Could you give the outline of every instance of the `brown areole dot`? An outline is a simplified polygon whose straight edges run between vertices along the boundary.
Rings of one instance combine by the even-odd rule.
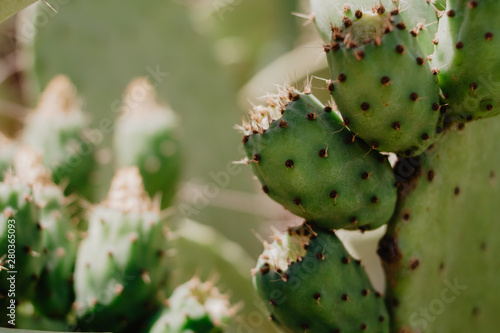
[[[279,123],[279,127],[282,128],[287,128],[288,126],[288,122],[283,120],[282,119]]]
[[[486,32],[484,36],[485,40],[489,42],[490,41],[493,39],[494,35],[494,34],[490,32]]]
[[[438,111],[440,109],[440,105],[437,103],[433,103],[432,109],[435,111]]]
[[[379,202],[379,198],[376,196],[372,196],[370,200],[371,202],[372,203],[377,204]]]
[[[355,217],[351,217],[349,221],[350,223],[354,224],[358,222],[357,217],[353,216]]]
[[[418,65],[422,65],[426,62],[425,61],[422,57],[418,57],[417,56],[416,61]]]
[[[478,87],[478,84],[473,82],[473,83],[470,84],[470,89],[471,91],[475,91]]]
[[[341,299],[344,301],[347,301],[349,298],[347,294],[345,293],[341,295]]]
[[[402,127],[401,126],[400,122],[396,122],[398,121],[392,123],[394,124],[391,125],[394,130],[398,130]]]
[[[427,133],[423,133],[421,136],[422,139],[426,141],[429,139],[429,135]]]
[[[313,294],[313,299],[318,300],[322,297],[321,296],[319,292],[317,292]]]
[[[273,298],[272,297],[269,301],[269,304],[272,306],[276,306],[277,304],[276,300]]]
[[[487,106],[486,104],[486,109],[487,111],[491,111],[493,108],[494,107],[490,104],[488,104]]]
[[[341,82],[345,82],[347,78],[345,74],[343,73],[342,73],[338,75],[338,81]]]
[[[326,106],[324,109],[324,111],[328,113],[332,111],[332,108],[330,106]]]
[[[308,113],[306,117],[307,119],[311,121],[316,119],[316,114],[314,113]]]
[[[460,42],[457,42],[455,46],[457,50],[458,49],[459,50],[463,48],[464,45],[462,41],[458,41]]]
[[[329,92],[333,92],[335,88],[334,83],[332,82],[330,82],[327,87],[327,88]]]
[[[329,193],[329,197],[333,199],[337,199],[338,197],[338,192],[334,190],[335,191],[332,191]]]
[[[358,61],[362,60],[362,58],[363,60],[365,56],[365,52],[363,50],[359,50],[355,52],[355,56]]]
[[[293,168],[294,166],[294,161],[290,159],[289,159],[285,161],[285,166],[288,168]]]
[[[301,199],[297,197],[296,196],[293,200],[293,203],[298,206],[301,205]]]
[[[249,138],[249,135],[248,137],[247,135],[243,137],[242,142],[244,144],[246,144],[248,142]]]
[[[267,274],[268,272],[269,274],[270,268],[270,267],[268,263],[265,263],[260,269],[260,273],[263,275]]]
[[[362,291],[362,295],[364,296],[368,296],[369,292],[367,289],[363,289]]]
[[[318,153],[319,157],[324,158],[328,156],[326,149],[320,149]]]
[[[260,162],[261,158],[260,154],[256,153],[255,155],[254,153],[252,160],[253,158],[253,161],[257,163]]]
[[[325,258],[323,253],[321,252],[317,252],[319,253],[315,253],[317,254],[315,255],[318,260],[324,260],[324,258]]]
[[[360,326],[361,331],[362,330],[366,330],[367,329],[367,325],[364,323],[363,322]]]
[[[268,186],[264,185],[263,187],[262,185],[262,189],[264,193],[268,194],[269,193],[269,189]]]
[[[363,14],[361,10],[357,10],[355,13],[355,17],[358,19],[362,18]]]
[[[347,264],[350,263],[351,259],[347,257],[343,256],[341,260],[343,264]]]
[[[414,270],[418,268],[420,264],[420,262],[418,258],[412,258],[410,261],[409,265],[411,270]]]
[[[447,14],[448,17],[454,17],[455,15],[455,13],[453,9],[452,9],[448,11]]]
[[[362,179],[365,180],[369,179],[370,175],[369,173],[365,171],[365,172],[362,173],[361,176]]]
[[[468,3],[468,7],[471,9],[477,8],[478,4],[478,1],[474,0],[473,0]]]
[[[385,86],[389,85],[390,81],[390,77],[386,76],[383,76],[380,81],[384,86]]]
[[[455,187],[454,192],[455,195],[459,195],[460,193],[460,189],[457,185],[457,187]]]
[[[427,175],[428,182],[429,180],[430,182],[434,179],[435,175],[435,172],[432,170],[428,170]]]
[[[415,102],[416,101],[418,100],[418,93],[414,92],[413,91],[410,95],[410,100]]]
[[[366,111],[370,109],[370,104],[366,102],[363,102],[360,106],[363,111]]]
[[[398,28],[400,30],[405,30],[406,28],[406,26],[404,22],[400,22],[396,24],[396,28]]]
[[[396,52],[400,54],[404,54],[405,50],[404,46],[402,45],[397,45],[395,49]]]

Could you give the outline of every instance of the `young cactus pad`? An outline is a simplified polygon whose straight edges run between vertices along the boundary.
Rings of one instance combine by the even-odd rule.
[[[13,299],[8,295],[11,288],[11,280],[15,279],[15,300],[19,301],[30,295],[36,282],[39,278],[44,261],[44,249],[42,227],[39,222],[40,212],[34,201],[32,188],[20,179],[12,175],[7,175],[6,179],[0,184],[0,250],[3,268],[0,272],[0,298]],[[6,318],[1,318],[2,323]],[[20,273],[9,273],[11,271]]]
[[[439,70],[439,81],[445,101],[449,106],[447,114],[454,120],[469,120],[494,116],[500,114],[500,87],[499,83],[500,73],[500,63],[497,58],[500,47],[500,22],[497,17],[500,10],[500,2],[488,0],[473,1],[465,0],[448,0],[446,10],[440,20],[438,32],[436,39],[437,45],[434,64]]]
[[[131,82],[125,95],[123,112],[116,125],[114,137],[114,150],[116,154],[116,162],[118,167],[131,166],[137,166],[144,181],[145,188],[151,197],[161,194],[161,207],[166,208],[170,203],[176,191],[176,185],[180,171],[180,162],[178,142],[179,130],[177,117],[171,109],[166,106],[157,104],[155,88],[146,78],[138,78]]]
[[[351,133],[329,106],[325,108],[311,93],[302,93],[291,87],[282,87],[275,98],[271,98],[267,107],[261,106],[256,107],[251,114],[251,122],[243,124],[244,138],[244,145],[247,155],[247,161],[263,185],[262,189],[273,199],[295,214],[326,228],[374,229],[387,222],[393,212],[396,201],[396,191],[393,173],[386,156],[379,154]]]
[[[440,112],[439,87],[427,57],[433,50],[432,37],[428,30],[435,30],[437,19],[434,8],[424,0],[418,0],[404,11],[396,4],[385,7],[381,4],[373,7],[374,1],[365,1],[369,6],[362,6],[363,1],[348,4],[344,1],[337,0],[332,2],[313,0],[313,9],[319,12],[330,12],[330,38],[324,48],[329,64],[331,77],[328,87],[345,121],[349,123],[349,128],[376,150],[412,155],[421,154],[442,130],[439,124]],[[324,20],[318,20],[318,27],[324,35]],[[334,3],[345,11],[340,13]]]
[[[156,300],[156,292],[164,287],[170,267],[167,252],[168,248],[167,229],[159,210],[145,192],[137,167],[121,168],[113,178],[110,191],[106,200],[93,208],[90,217],[88,235],[82,242],[77,257],[75,273],[76,306],[80,324],[87,329],[109,330],[115,332],[119,332],[156,308],[159,304]]]
[[[222,333],[224,330],[224,326],[235,313],[235,309],[230,306],[228,296],[220,293],[218,289],[210,282],[201,282],[198,278],[194,278],[176,288],[168,301],[168,307],[162,310],[149,332],[154,333]]]
[[[277,236],[272,244],[265,244],[266,249],[259,259],[254,274],[254,283],[270,312],[270,319],[286,332],[294,333],[313,332],[317,333],[346,332],[366,332],[389,333],[389,319],[383,298],[373,288],[360,262],[351,257],[335,234],[305,224],[297,228],[291,228],[287,233]]]
[[[54,184],[50,173],[43,164],[41,156],[31,149],[24,147],[19,150],[14,158],[14,169],[17,175],[32,187],[34,203],[40,208],[40,223],[42,227],[42,233],[46,251],[46,261],[40,276],[33,299],[33,303],[39,312],[48,316],[57,317],[64,317],[69,311],[74,300],[73,281],[73,273],[77,247],[78,246],[76,228],[72,225],[67,207],[68,199],[64,197],[62,189]]]
[[[80,194],[88,184],[88,177],[93,165],[93,145],[83,137],[83,132],[88,121],[87,117],[81,110],[80,104],[77,99],[75,88],[67,77],[61,75],[54,78],[48,85],[42,95],[36,110],[29,115],[22,136],[22,141],[33,148],[43,156],[44,163],[51,171],[55,184],[63,183],[67,185],[66,194],[77,190]]]

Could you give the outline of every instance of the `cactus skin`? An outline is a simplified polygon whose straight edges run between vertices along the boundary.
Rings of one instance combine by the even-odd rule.
[[[167,254],[168,246],[165,223],[158,208],[152,203],[144,189],[138,168],[121,168],[113,179],[107,200],[93,208],[90,217],[88,235],[82,242],[78,251],[75,272],[76,307],[80,325],[86,330],[104,330],[119,332],[157,308],[156,292],[164,287],[170,267]]]
[[[32,188],[19,179],[9,175],[0,185],[0,250],[1,256],[6,255],[2,266],[9,268],[7,252],[9,243],[8,221],[12,219],[15,220],[15,267],[18,272],[16,275],[16,293],[15,297],[16,301],[20,301],[31,294],[34,286],[40,275],[40,272],[44,263],[44,247],[42,229],[39,220],[40,214],[39,209],[35,204],[33,200]],[[6,297],[9,290],[9,285],[6,271],[2,270],[0,274],[0,294],[1,298]]]
[[[412,10],[393,10],[398,7],[392,6],[364,7],[357,2],[341,15],[332,3],[318,0],[313,2],[313,9],[333,12],[330,16],[338,16],[332,23],[330,35],[331,39],[325,46],[331,77],[330,91],[344,118],[348,120],[350,129],[375,149],[409,155],[418,155],[428,147],[442,129],[438,124],[440,119],[439,87],[426,56],[432,52],[432,25],[424,29],[424,26],[436,21],[435,11],[431,5],[422,0],[414,1]],[[341,8],[345,1],[333,1]],[[325,35],[324,22],[318,26]],[[360,7],[364,10],[353,10]]]
[[[445,101],[449,106],[447,114],[453,120],[459,121],[490,117],[500,114],[500,84],[500,65],[498,61],[498,51],[500,47],[500,23],[497,18],[500,7],[499,1],[483,0],[474,2],[462,0],[448,0],[446,12],[440,20],[437,38],[439,42],[436,48],[434,64],[440,71],[438,76],[440,85],[444,95]]]
[[[77,247],[76,234],[76,228],[71,224],[70,217],[67,207],[68,200],[64,197],[62,189],[54,184],[50,172],[44,167],[42,157],[33,150],[27,147],[22,147],[16,154],[14,158],[14,168],[16,175],[22,179],[31,186],[33,193],[33,199],[40,211],[40,224],[42,228],[43,241],[46,251],[46,260],[34,293],[32,300],[39,313],[52,317],[64,317],[69,311],[74,300],[73,282],[73,273]]]
[[[162,310],[149,331],[151,333],[220,333],[224,332],[224,326],[234,314],[234,310],[230,306],[227,295],[220,294],[219,290],[213,286],[212,282],[206,282],[202,283],[198,278],[194,278],[189,281],[177,287],[168,301],[168,307]]]
[[[289,91],[281,91],[281,100],[276,103],[282,104],[283,116],[279,110],[266,109],[260,106],[255,110],[254,119],[262,119],[263,126],[271,121],[267,130],[254,122],[254,128],[244,125],[246,134],[255,133],[244,138],[244,146],[252,169],[262,183],[264,192],[291,212],[325,228],[374,229],[387,222],[393,212],[396,201],[396,192],[392,170],[385,156],[379,154],[360,140],[353,140],[353,136],[338,117],[329,107],[325,108],[314,96],[288,88]],[[291,96],[292,100],[288,99],[288,92]]]
[[[271,314],[270,318],[286,332],[314,332],[319,333],[364,331],[369,332],[389,333],[389,320],[383,299],[373,288],[360,262],[353,259],[333,233],[319,229],[314,229],[309,225],[305,224],[300,227],[291,229],[269,245],[260,257],[255,270],[254,283]]]
[[[405,195],[401,197],[401,204],[390,223],[387,235],[380,244],[379,253],[384,258],[389,290],[387,303],[391,305],[393,332],[495,332],[500,326],[500,320],[497,310],[500,306],[498,295],[500,269],[497,256],[500,251],[498,236],[500,232],[498,201],[500,197],[500,139],[500,118],[494,118],[468,124],[460,131],[455,123],[437,147],[421,158],[420,163],[408,164],[416,169],[414,177],[407,180],[401,189]],[[426,315],[421,309],[427,309]]]
[[[151,197],[161,194],[161,208],[166,208],[171,202],[176,190],[176,185],[180,172],[180,159],[177,139],[179,129],[177,117],[168,107],[160,105],[156,102],[156,96],[155,89],[146,78],[138,78],[131,82],[127,90],[122,116],[117,120],[114,137],[114,150],[118,167],[135,166],[139,168],[146,190]]]
[[[74,86],[66,76],[61,75],[54,78],[47,86],[41,97],[38,108],[28,117],[22,137],[22,142],[34,148],[39,154],[43,155],[45,165],[51,172],[55,183],[67,185],[64,193],[68,194],[78,190],[79,194],[89,195],[86,191],[89,176],[94,164],[92,144],[82,136],[88,121],[87,116],[82,112],[78,103]]]

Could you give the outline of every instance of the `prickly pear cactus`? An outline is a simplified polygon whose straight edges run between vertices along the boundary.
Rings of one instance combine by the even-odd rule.
[[[140,318],[158,308],[155,294],[165,286],[170,268],[168,254],[168,229],[158,207],[151,200],[145,191],[137,167],[121,168],[113,179],[107,199],[93,208],[90,218],[88,236],[83,240],[77,255],[75,274],[76,307],[80,325],[88,330],[108,330],[118,332],[133,324]]]
[[[494,332],[500,323],[496,310],[500,306],[500,302],[493,291],[500,287],[498,277],[500,273],[496,257],[500,250],[496,235],[500,232],[498,221],[498,199],[500,195],[500,141],[497,136],[500,131],[500,118],[481,120],[465,126],[454,124],[439,143],[429,152],[419,160],[402,161],[398,167],[406,177],[397,177],[404,181],[401,188],[400,204],[389,225],[389,231],[380,244],[379,252],[385,264],[389,291],[388,302],[392,309],[394,332]]]
[[[71,222],[70,215],[67,209],[68,200],[64,195],[62,189],[54,184],[50,172],[44,167],[42,159],[35,151],[24,146],[14,157],[14,167],[16,174],[32,187],[34,203],[40,208],[39,222],[41,226],[46,255],[46,261],[37,284],[33,298],[33,302],[38,311],[42,314],[53,317],[64,317],[69,311],[74,300],[73,281],[73,273],[77,247],[78,243],[76,229]]]
[[[202,282],[196,277],[182,285],[177,287],[168,301],[168,306],[162,310],[150,329],[149,333],[220,333],[224,332],[224,326],[235,313],[235,309],[230,306],[228,296],[220,293],[218,289],[210,281]]]
[[[404,10],[393,4],[373,6],[373,1],[348,2],[341,0],[330,2],[315,0],[313,8],[320,13],[327,12],[330,22],[327,43],[324,48],[329,64],[331,76],[328,87],[333,97],[350,129],[375,149],[400,153],[408,155],[421,153],[429,146],[442,129],[438,124],[440,113],[439,87],[427,57],[432,51],[432,32],[436,30],[436,17],[433,7],[423,0],[416,1]],[[422,45],[429,45],[425,49]]]
[[[151,197],[161,196],[161,208],[166,208],[174,196],[180,170],[180,162],[178,142],[179,132],[178,119],[171,109],[157,103],[155,88],[146,78],[138,78],[131,82],[125,94],[122,115],[117,121],[114,136],[114,150],[118,167],[137,166],[144,181],[145,189]]]
[[[500,10],[500,5],[499,1],[483,0],[476,1],[462,0],[448,0],[446,10],[441,17],[436,41],[437,45],[434,65],[439,71],[439,80],[445,102],[450,105],[448,115],[454,120],[469,121],[473,119],[491,117],[500,114],[500,85],[498,81],[498,74],[500,70],[498,59],[500,24],[496,18]]]
[[[293,213],[316,223],[320,226],[326,228],[374,229],[387,222],[391,215],[396,201],[396,193],[393,174],[386,156],[381,155],[356,138],[329,106],[324,107],[310,92],[308,87],[304,94],[292,87],[281,87],[277,95],[270,98],[268,107],[258,106],[252,112],[250,122],[244,123],[241,128],[245,136],[243,141],[247,156],[246,163],[250,164],[262,184],[262,190]]]
[[[315,227],[292,229],[288,235],[275,236],[275,241],[264,252],[255,271],[255,283],[271,314],[270,318],[285,332],[345,332],[368,331],[402,333],[475,332],[493,332],[500,324],[496,310],[500,305],[497,295],[499,270],[496,257],[500,244],[497,240],[500,188],[498,177],[500,170],[500,119],[491,117],[497,115],[498,47],[495,41],[499,26],[493,18],[500,14],[500,7],[496,1],[463,0],[429,1],[311,0],[311,17],[326,43],[324,47],[331,75],[326,82],[342,120],[335,121],[343,126],[323,131],[302,125],[299,131],[296,118],[288,119],[304,96],[290,89],[287,103],[271,101],[270,107],[254,109],[243,142],[247,151],[247,161],[271,197],[295,214],[317,222]],[[347,159],[342,159],[337,145],[330,143],[335,132],[351,135],[364,147],[397,154],[397,159],[389,173],[396,178],[397,202],[386,207],[389,220],[382,220],[372,212],[373,227],[388,223],[387,232],[380,241],[377,252],[383,261],[386,283],[385,308],[381,300],[364,303],[355,291],[364,288],[363,296],[370,296],[363,270],[347,271],[351,260],[332,230],[345,225],[330,223],[337,217],[321,199],[325,184],[336,179],[307,163],[307,172],[294,172],[295,160],[291,158],[284,164],[291,172],[288,178],[283,176],[283,155],[303,153],[321,142],[328,147],[328,153],[340,159],[335,169],[345,172],[343,181],[356,189],[357,196],[372,195],[369,188],[352,185],[356,175],[355,152]],[[320,104],[309,102],[308,121],[321,119]],[[325,209],[321,220],[317,220],[310,208],[316,204]],[[368,207],[359,206],[357,216],[368,213]],[[286,131],[292,129],[298,132],[296,142]],[[296,193],[310,193],[309,203]],[[383,181],[374,185],[377,190],[384,190]],[[300,209],[290,209],[292,198]],[[390,198],[388,189],[380,199]],[[487,117],[474,123],[464,123]],[[342,260],[328,261],[339,256]],[[346,310],[355,305],[357,310]]]
[[[362,331],[383,333],[389,331],[389,321],[383,298],[374,290],[359,261],[351,257],[334,233],[316,228],[307,223],[297,228],[292,228],[282,235],[277,235],[273,244],[265,244],[266,249],[260,257],[255,270],[254,282],[261,296],[266,301],[270,314],[270,319],[276,323],[287,332],[351,332]]]
[[[77,98],[75,88],[67,77],[61,75],[52,79],[41,96],[40,101],[36,109],[28,118],[23,133],[22,141],[33,148],[43,156],[44,163],[51,171],[55,183],[66,186],[65,192],[69,193],[77,190],[85,195],[85,189],[88,184],[88,178],[93,166],[93,154],[94,148],[92,144],[85,136],[86,125],[88,121],[87,116],[81,110],[81,105]]]
[[[15,175],[9,174],[0,185],[0,251],[2,259],[2,267],[0,283],[0,294],[1,298],[19,301],[30,295],[33,291],[33,287],[39,278],[44,262],[44,249],[45,245],[43,241],[42,227],[39,221],[40,211],[33,199],[33,189],[26,182]]]

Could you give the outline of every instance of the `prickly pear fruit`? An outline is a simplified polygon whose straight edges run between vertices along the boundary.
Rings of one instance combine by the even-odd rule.
[[[14,158],[14,169],[17,175],[32,187],[34,203],[40,208],[40,223],[42,227],[42,233],[47,255],[45,264],[43,268],[32,300],[39,313],[52,317],[64,317],[69,311],[74,300],[73,281],[73,275],[77,246],[77,238],[76,228],[72,225],[67,207],[68,199],[64,197],[63,190],[54,184],[50,173],[43,164],[42,157],[26,146],[19,150]]]
[[[106,200],[93,208],[89,220],[88,236],[82,242],[77,255],[75,274],[76,307],[80,325],[87,330],[95,329],[119,332],[139,319],[157,308],[156,293],[165,285],[170,268],[168,254],[167,228],[158,208],[151,200],[144,189],[137,167],[121,168],[113,178],[110,191]]]
[[[288,233],[277,236],[272,244],[265,244],[266,249],[259,258],[254,274],[254,283],[270,312],[270,319],[286,332],[314,332],[318,333],[345,332],[389,332],[389,318],[383,299],[373,288],[360,262],[351,257],[335,234],[309,225],[305,224],[299,227],[289,229]]]
[[[375,149],[388,152],[396,152],[408,155],[421,153],[429,146],[441,130],[438,124],[440,118],[439,87],[427,58],[433,47],[432,41],[433,35],[427,30],[436,30],[428,26],[437,20],[434,9],[427,1],[419,0],[412,4],[416,9],[405,12],[390,3],[385,7],[381,4],[372,7],[374,1],[366,1],[365,7],[355,2],[351,6],[341,1],[335,1],[344,12],[340,12],[331,2],[313,0],[313,10],[330,13],[327,17],[331,23],[328,41],[324,48],[329,63],[331,78],[328,82],[328,88],[350,129]],[[318,19],[320,31],[325,32],[325,18]]]
[[[180,162],[178,142],[179,129],[177,117],[169,107],[157,104],[155,88],[146,78],[138,78],[131,82],[127,90],[123,107],[123,112],[116,125],[114,139],[114,148],[118,167],[131,166],[137,166],[144,181],[145,188],[151,197],[161,194],[161,207],[166,208],[169,204],[176,191],[176,184],[178,180],[180,171]]]
[[[395,208],[396,196],[393,173],[386,157],[373,150],[349,131],[330,107],[324,107],[315,97],[308,93],[302,93],[291,87],[283,87],[268,107],[258,106],[253,110],[251,123],[242,125],[245,136],[243,140],[248,162],[262,184],[264,192],[293,213],[315,223],[324,228],[374,229],[387,222]]]
[[[496,37],[500,35],[500,23],[497,18],[500,7],[500,1],[482,1],[448,0],[446,11],[439,21],[439,27],[437,37],[438,44],[436,50],[434,65],[439,71],[438,77],[445,101],[449,106],[447,114],[452,120],[469,120],[494,116],[500,114],[500,64],[498,60],[498,51],[500,47],[500,40]]]
[[[160,315],[155,321],[149,333],[215,333],[224,331],[224,326],[235,313],[235,309],[230,306],[228,296],[220,293],[218,289],[210,281],[202,282],[196,277],[177,287],[168,301],[168,307],[161,311]]]
[[[48,85],[42,95],[36,110],[28,117],[23,134],[22,141],[33,148],[43,156],[44,163],[51,172],[55,183],[67,185],[65,192],[68,193],[78,190],[81,194],[88,184],[88,177],[93,165],[93,145],[84,137],[87,121],[87,117],[81,110],[80,104],[77,99],[75,88],[67,77],[61,75],[54,78]]]
[[[39,222],[40,212],[34,201],[32,188],[21,179],[9,173],[0,185],[0,254],[2,270],[0,272],[0,298],[21,300],[30,295],[39,277],[45,259],[42,228]],[[14,299],[10,294],[9,290],[15,293]]]

